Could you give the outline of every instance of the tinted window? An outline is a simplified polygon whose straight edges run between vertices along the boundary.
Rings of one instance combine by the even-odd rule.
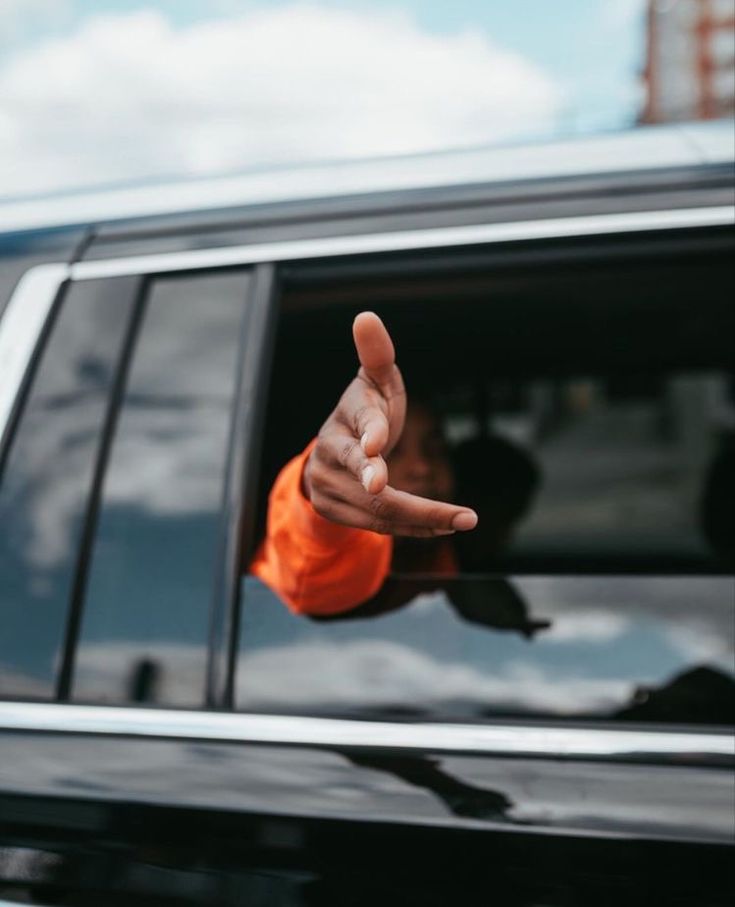
[[[62,304],[43,355],[8,458],[0,486],[0,691],[7,695],[52,696],[54,689],[76,564],[77,547],[87,507],[88,493],[110,390],[137,282],[131,278],[112,281],[91,281],[72,286]]]
[[[336,618],[315,620],[292,614],[269,589],[254,577],[245,579],[241,658],[238,668],[238,706],[252,710],[373,717],[414,717],[477,720],[507,717],[543,717],[684,723],[732,724],[735,716],[733,585],[728,577],[475,577],[414,580],[394,577],[374,601]]]
[[[220,513],[239,350],[246,307],[248,274],[228,274],[159,279],[152,283],[133,353],[105,478],[85,597],[80,643],[76,660],[73,694],[78,699],[151,701],[192,705],[202,702],[209,624],[219,541]]]

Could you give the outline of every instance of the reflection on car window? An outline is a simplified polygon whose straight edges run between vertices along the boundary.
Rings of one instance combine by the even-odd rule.
[[[73,689],[75,699],[114,701],[150,701],[192,705],[202,703],[208,635],[230,419],[236,383],[236,366],[246,304],[247,274],[225,274],[163,279],[153,282],[133,355],[102,493],[101,509],[91,561]]]
[[[394,576],[374,601],[330,620],[292,615],[269,588],[254,577],[246,577],[237,682],[237,707],[246,710],[388,718],[413,717],[472,721],[525,717],[720,724],[732,724],[735,696],[732,580],[726,577],[511,577],[418,578]]]
[[[127,321],[130,317],[136,280],[87,281],[73,286],[64,300],[44,353],[2,477],[0,491],[0,694],[48,697],[53,695],[76,561],[77,546],[84,519],[93,468],[108,397]]]

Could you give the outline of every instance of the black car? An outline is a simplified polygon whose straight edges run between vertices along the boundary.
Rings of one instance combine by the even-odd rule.
[[[732,123],[643,130],[564,143],[308,168],[0,205],[0,904],[431,905],[729,905],[733,898],[734,626],[735,290]],[[376,310],[390,328],[410,392],[432,400],[455,459],[465,502],[481,508],[514,498],[521,458],[532,476],[506,544],[485,561],[461,550],[454,575],[389,577],[390,606],[366,606],[326,620],[292,613],[248,568],[264,534],[268,493],[282,465],[310,441],[356,367],[349,324],[362,309]]]

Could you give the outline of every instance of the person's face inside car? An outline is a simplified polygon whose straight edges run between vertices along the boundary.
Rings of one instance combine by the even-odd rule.
[[[398,442],[388,458],[389,482],[395,489],[423,497],[448,502],[454,501],[455,482],[447,445],[436,417],[424,403],[413,403],[409,402],[403,431]]]

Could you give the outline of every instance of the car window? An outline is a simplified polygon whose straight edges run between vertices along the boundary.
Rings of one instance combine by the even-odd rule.
[[[77,565],[77,552],[88,500],[88,495],[109,395],[138,283],[134,278],[89,282],[73,285],[63,300],[41,359],[0,480],[0,694],[48,698],[53,696],[60,664],[68,607]]]
[[[734,698],[733,651],[735,533],[731,513],[735,440],[733,267],[721,254],[642,258],[579,264],[571,249],[554,265],[483,273],[449,272],[430,281],[410,277],[343,286],[296,288],[284,298],[269,409],[259,542],[243,582],[241,633],[236,683],[238,708],[299,713],[487,720],[507,716],[679,723],[732,723]],[[419,492],[433,459],[444,478],[432,486],[479,513],[477,529],[438,540],[394,540],[389,554],[390,572],[377,594],[358,582],[367,550],[358,538],[323,529],[315,546],[301,535],[291,555],[295,578],[288,588],[278,571],[262,568],[288,521],[302,526],[304,503],[292,504],[300,484],[291,480],[291,516],[285,508],[266,535],[267,495],[280,468],[312,439],[357,369],[350,326],[357,311],[375,308],[391,331],[408,390],[409,414],[401,440],[388,460],[388,475]],[[354,564],[351,574],[323,568],[324,563]],[[419,466],[406,470],[408,449]]]
[[[245,272],[154,279],[151,283],[132,355],[102,488],[99,512],[90,558],[72,692],[75,700],[155,702],[190,705],[202,704],[210,616],[220,540],[220,519],[239,352],[243,334],[249,277]]]

